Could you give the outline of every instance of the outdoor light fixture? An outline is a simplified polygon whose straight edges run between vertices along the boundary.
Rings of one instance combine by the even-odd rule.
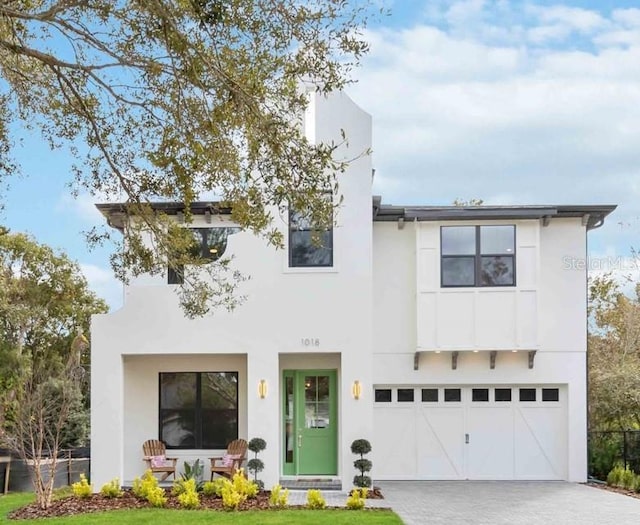
[[[258,394],[260,399],[265,399],[267,395],[268,391],[267,383],[266,380],[262,379],[259,381],[258,388]]]
[[[362,394],[362,386],[358,379],[353,382],[352,389],[352,395],[355,400],[359,400]]]

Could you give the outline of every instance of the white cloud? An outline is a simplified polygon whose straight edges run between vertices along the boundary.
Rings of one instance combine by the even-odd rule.
[[[622,26],[632,28],[640,28],[640,9],[634,8],[630,8],[628,9],[615,9],[612,13],[612,19],[616,22],[621,24]]]
[[[87,280],[90,289],[94,292],[101,298],[105,300],[112,310],[121,308],[123,300],[123,286],[121,282],[116,279],[110,269],[106,269],[97,265],[85,263],[80,263],[80,268],[82,272]]]
[[[370,30],[371,54],[357,73],[360,82],[348,90],[355,101],[374,116],[373,159],[377,172],[373,190],[383,195],[383,202],[401,204],[448,204],[455,198],[482,198],[489,204],[606,203],[621,205],[603,228],[590,233],[590,246],[600,249],[603,244],[615,246],[621,255],[628,255],[640,232],[640,219],[633,227],[621,228],[616,222],[632,223],[640,214],[640,67],[640,36],[629,29],[640,20],[640,10],[618,10],[608,17],[594,11],[557,6],[522,9],[489,1],[445,3],[429,11],[428,22],[401,29]],[[463,32],[458,25],[473,18],[475,25]]]
[[[545,25],[534,27],[528,30],[527,33],[528,40],[537,45],[564,40],[571,33],[571,29],[567,25],[561,24],[553,24],[551,25]]]
[[[543,6],[529,5],[528,12],[535,16],[544,24],[562,24],[575,31],[583,33],[591,33],[609,25],[609,21],[597,12],[590,10],[559,5],[548,7]]]
[[[483,18],[484,9],[487,3],[485,0],[463,0],[461,1],[453,2],[447,10],[445,14],[445,18],[450,25],[453,26],[463,27],[468,25],[476,23]]]
[[[73,213],[84,222],[93,225],[104,224],[104,218],[95,205],[99,203],[114,202],[119,202],[120,199],[99,194],[94,195],[87,193],[82,193],[75,197],[67,193],[63,193],[59,198],[56,208],[56,212]]]

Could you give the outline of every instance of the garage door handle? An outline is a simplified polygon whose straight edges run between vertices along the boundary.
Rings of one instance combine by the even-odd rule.
[[[467,433],[465,433],[465,444],[469,444],[469,434]]]

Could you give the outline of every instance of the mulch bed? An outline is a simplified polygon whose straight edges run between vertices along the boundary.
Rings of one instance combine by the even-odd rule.
[[[372,487],[374,488],[370,488],[367,495],[367,499],[384,499],[384,497],[379,487]]]
[[[640,493],[619,487],[615,487],[604,484],[599,483],[587,482],[586,485],[604,490],[621,494],[638,499],[640,499]]]
[[[146,500],[139,499],[126,489],[123,496],[118,498],[107,498],[99,494],[95,494],[83,499],[72,496],[54,500],[50,508],[45,510],[39,508],[35,502],[15,510],[8,514],[9,519],[27,519],[55,517],[115,510],[123,510],[143,508],[152,508]],[[269,508],[269,493],[263,492],[258,494],[256,498],[250,499],[240,505],[240,510],[256,510]],[[199,509],[223,510],[222,499],[213,497],[201,496],[201,503]],[[167,492],[168,501],[164,508],[173,509],[181,509],[178,499]]]
[[[130,490],[125,490],[123,496],[118,498],[107,498],[99,494],[95,494],[83,499],[72,496],[54,500],[50,508],[45,510],[39,508],[35,502],[15,510],[8,514],[9,519],[28,519],[56,517],[115,510],[123,510],[145,508],[152,508],[149,503],[134,496]],[[240,505],[239,510],[263,510],[270,509],[269,500],[269,492],[263,491],[258,494],[256,498],[249,499]],[[199,509],[218,510],[224,510],[221,498],[211,497],[201,495],[201,503]],[[167,501],[166,509],[181,509],[178,499],[166,491]],[[375,499],[383,499],[382,493],[377,487],[369,491],[368,498]],[[288,506],[287,509],[305,508],[301,506]]]

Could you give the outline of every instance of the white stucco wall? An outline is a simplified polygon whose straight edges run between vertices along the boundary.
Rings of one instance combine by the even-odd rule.
[[[368,394],[356,403],[351,396],[351,383],[359,379],[367,393],[371,390],[371,228],[371,158],[361,154],[371,145],[371,118],[343,94],[336,94],[327,99],[315,95],[313,120],[316,140],[340,140],[340,129],[344,129],[350,141],[337,152],[347,158],[358,157],[340,179],[340,191],[345,198],[334,231],[334,268],[289,269],[287,250],[278,251],[246,232],[229,237],[226,255],[234,255],[234,267],[252,278],[241,287],[248,300],[233,313],[218,311],[212,316],[194,320],[187,320],[178,306],[173,287],[166,284],[166,276],[145,276],[134,281],[127,289],[125,305],[122,310],[93,318],[92,328],[92,480],[96,488],[117,475],[126,483],[142,472],[141,442],[158,435],[157,375],[159,371],[175,370],[195,371],[194,364],[207,367],[235,363],[241,371],[241,415],[240,438],[260,437],[266,440],[267,448],[261,455],[266,467],[261,477],[268,487],[279,481],[281,460],[280,384],[283,356],[339,355],[340,399],[339,445],[339,473],[349,479],[353,476],[352,456],[345,453],[353,439],[370,436],[372,431],[371,398]],[[270,392],[265,400],[257,396],[257,385],[262,378],[268,382]],[[300,368],[312,368],[317,358],[309,358],[309,366],[298,356]],[[276,225],[286,233],[287,217],[276,219]],[[307,338],[318,339],[319,346],[304,346]],[[225,218],[213,217],[213,224]]]
[[[516,228],[516,287],[444,288],[440,287],[440,226],[470,225],[469,222],[450,221],[446,223],[430,222],[416,223],[414,227],[416,240],[417,276],[417,314],[419,321],[417,327],[417,347],[425,350],[510,349],[538,349],[537,297],[539,284],[539,221],[476,221],[473,225],[487,225],[514,224]]]
[[[142,474],[147,465],[141,460],[141,444],[148,439],[156,439],[158,423],[159,372],[222,371],[238,371],[238,430],[240,435],[247,435],[247,376],[245,355],[213,355],[209,354],[201,355],[185,353],[184,355],[123,355],[124,388],[123,411],[123,432],[125,436],[123,456],[128,459],[124,463],[121,479],[129,481]],[[207,469],[210,464],[208,458],[214,455],[220,455],[223,451],[183,450],[171,450],[170,456],[179,458],[178,464],[179,470],[183,472],[183,462],[200,459]]]
[[[516,286],[512,288],[441,289],[440,284],[440,225],[457,223],[420,222],[398,227],[397,223],[371,222],[371,158],[361,154],[371,146],[371,119],[342,93],[326,99],[315,94],[303,123],[309,139],[339,141],[342,128],[350,141],[337,152],[346,158],[357,158],[340,179],[340,193],[345,197],[334,227],[334,266],[330,268],[288,268],[288,250],[277,251],[247,232],[229,236],[226,254],[234,257],[234,267],[252,278],[240,287],[248,301],[232,313],[222,311],[196,320],[185,319],[165,275],[137,277],[126,290],[126,303],[121,310],[92,319],[92,480],[96,488],[118,475],[126,484],[145,470],[141,458],[142,441],[158,436],[158,373],[169,371],[239,371],[239,438],[265,438],[268,447],[260,456],[267,466],[261,476],[268,487],[280,481],[282,460],[282,370],[330,368],[338,369],[338,476],[348,488],[354,473],[350,442],[361,437],[373,441],[374,477],[376,443],[398,431],[391,425],[373,429],[373,386],[470,385],[560,385],[567,396],[567,480],[584,481],[586,474],[586,277],[584,267],[570,263],[585,257],[585,229],[579,219],[552,219],[547,227],[536,220],[499,222],[516,224]],[[209,457],[214,451],[177,451],[175,455],[188,460]],[[356,379],[363,385],[362,399],[353,399],[350,387]],[[258,398],[258,381],[266,380],[269,392],[265,399]],[[287,239],[287,216],[275,218]],[[489,350],[498,350],[495,369],[489,367]],[[212,225],[230,225],[228,217],[212,217]],[[460,351],[456,371],[451,368],[451,351]],[[527,367],[529,350],[537,350],[534,368]],[[414,370],[415,351],[420,351],[418,370]],[[208,226],[200,216],[193,226]],[[492,220],[472,224],[497,224]]]
[[[567,385],[568,398],[567,445],[567,480],[584,481],[586,477],[586,276],[585,270],[567,270],[567,258],[584,259],[586,252],[585,229],[580,219],[554,219],[545,228],[536,220],[507,222],[517,226],[517,287],[505,289],[441,289],[440,284],[439,230],[441,225],[458,224],[431,222],[408,224],[401,231],[395,223],[374,223],[374,335],[373,381],[376,386],[468,385]],[[489,350],[498,350],[495,369],[489,367]],[[537,350],[533,369],[528,369],[528,350]],[[456,371],[452,369],[452,353],[459,351]],[[415,350],[421,351],[418,370],[414,370]],[[375,431],[393,434],[394,429],[386,426]],[[459,224],[497,224],[479,221]]]

